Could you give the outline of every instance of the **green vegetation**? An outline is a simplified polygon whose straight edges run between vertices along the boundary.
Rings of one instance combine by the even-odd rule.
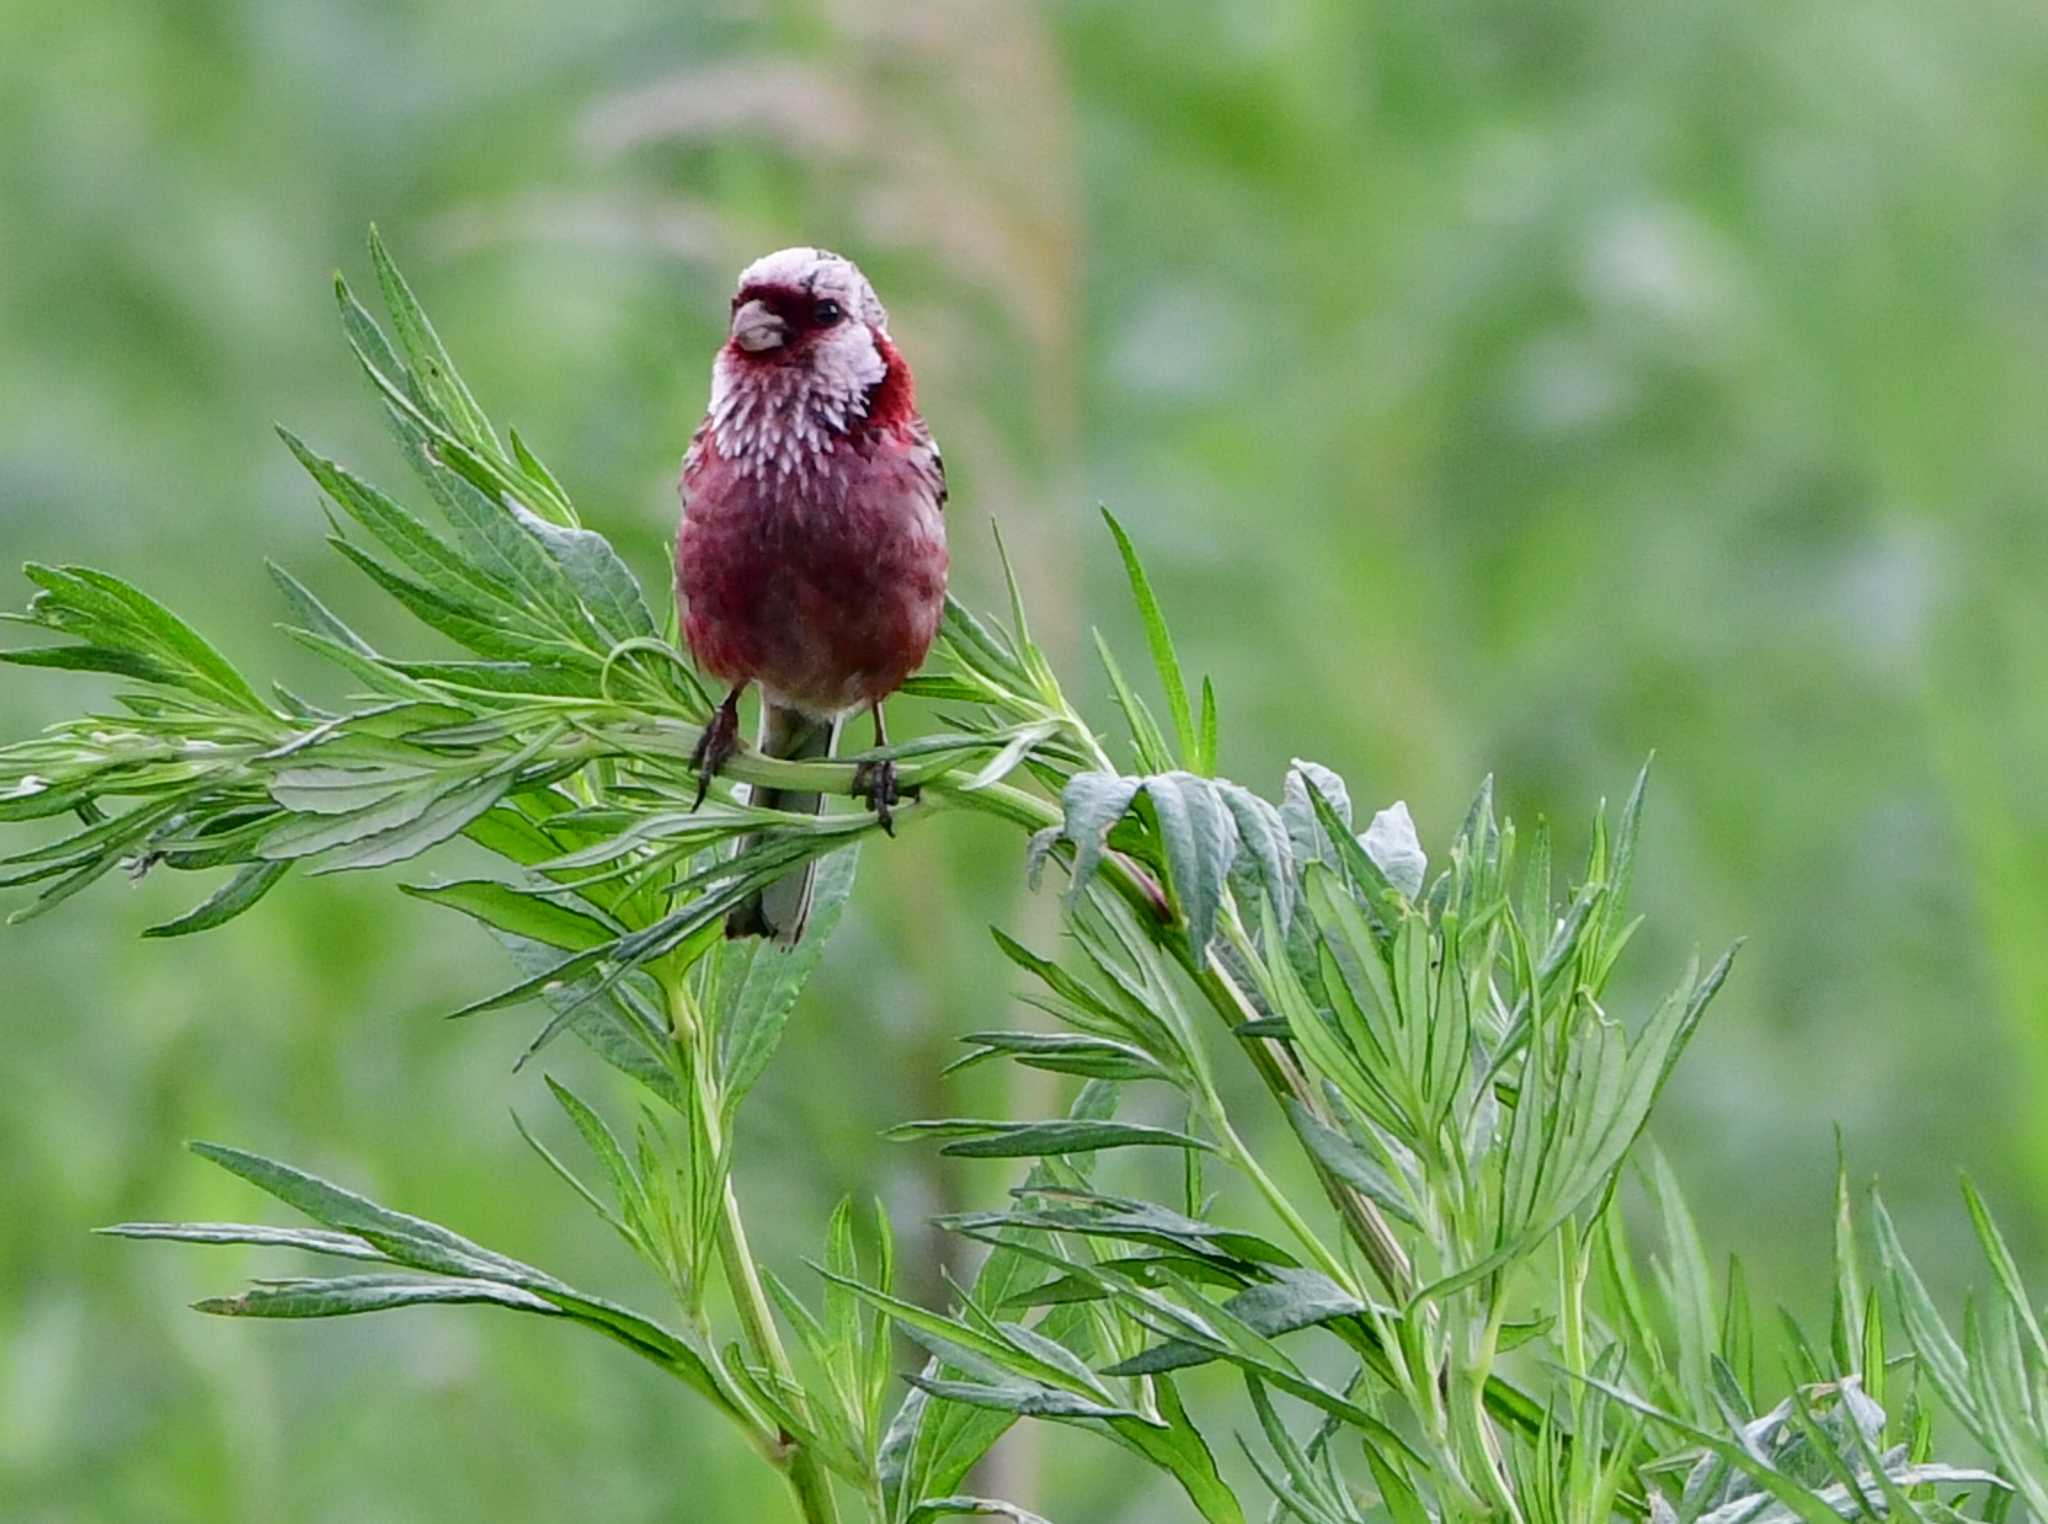
[[[1484,773],[1527,846],[1543,820],[1576,875],[1592,806],[1657,754],[1631,899],[1646,914],[1605,1002],[1634,1031],[1697,948],[1746,947],[1651,1121],[1706,1246],[1741,1258],[1765,1379],[1785,1374],[1784,1304],[1818,1344],[1832,1322],[1827,1217],[1840,1124],[1860,1203],[1873,1179],[1938,1307],[1994,1289],[1955,1188],[1965,1162],[2037,1291],[2048,1263],[2044,746],[2044,337],[2038,287],[2047,29],[2023,0],[1505,6],[1198,5],[1152,0],[598,5],[0,4],[0,561],[100,566],[182,613],[242,672],[337,709],[356,682],[274,629],[294,617],[261,565],[276,560],[380,652],[464,659],[326,547],[321,495],[269,429],[274,418],[387,489],[411,481],[321,298],[334,264],[377,306],[361,228],[379,222],[493,420],[518,424],[662,610],[677,461],[700,412],[735,270],[797,239],[845,248],[878,280],[952,472],[956,592],[976,611],[1006,603],[987,523],[1001,520],[1041,646],[1094,726],[1123,730],[1091,623],[1175,738],[1099,500],[1129,529],[1188,666],[1216,692],[1217,772],[1277,801],[1295,755],[1341,766],[1362,811],[1405,797],[1437,870]],[[257,1276],[325,1273],[287,1250],[137,1248],[88,1231],[120,1220],[296,1220],[181,1145],[225,1139],[438,1220],[588,1292],[672,1322],[668,1286],[545,1177],[501,1108],[597,1183],[549,1075],[632,1132],[634,1093],[572,1038],[511,1073],[540,1018],[436,1019],[514,978],[490,933],[390,885],[501,872],[465,837],[418,864],[280,881],[254,911],[202,936],[138,939],[206,898],[211,876],[121,872],[0,936],[10,1038],[0,1127],[0,1516],[66,1524],[778,1518],[787,1488],[743,1435],[646,1363],[553,1320],[466,1309],[226,1328],[185,1308]],[[862,852],[859,887],[735,1127],[735,1170],[757,1259],[815,1306],[822,1230],[842,1196],[889,1206],[898,1295],[942,1309],[982,1249],[930,1219],[1006,1207],[1017,1167],[879,1136],[905,1118],[1048,1118],[1071,1099],[1057,1076],[993,1059],[947,1074],[967,1033],[1043,1027],[985,928],[1055,953],[1061,870],[1030,894],[1010,823],[959,812]],[[1184,1493],[1111,1446],[1018,1424],[973,1484],[1068,1524],[1185,1519]],[[1320,1187],[1254,1069],[1219,1046],[1214,1077],[1239,1133],[1291,1199],[1312,1207]],[[1268,1453],[1240,1378],[1218,1361],[1175,1376],[1240,1497],[1264,1495],[1236,1433]],[[0,671],[0,740],[114,704],[112,678]],[[1103,1154],[1102,1189],[1152,1200],[1169,1151]],[[1226,1220],[1285,1244],[1251,1188],[1205,1157]],[[1640,1171],[1621,1190],[1648,1286],[1666,1252]],[[1158,1083],[1128,1085],[1127,1116],[1174,1131],[1187,1119]],[[942,702],[895,705],[898,739],[945,727]],[[8,853],[77,829],[56,819],[4,831]],[[1327,1338],[1299,1334],[1318,1379],[1342,1380]],[[1979,1444],[1952,1425],[1933,1453],[1978,1463]],[[49,880],[0,891],[0,914],[28,907]],[[706,1312],[735,1329],[716,1266]]]
[[[1435,875],[1404,804],[1358,826],[1343,778],[1298,760],[1276,802],[1218,776],[1215,689],[1204,680],[1199,718],[1158,601],[1128,535],[1110,518],[1170,719],[1165,728],[1101,646],[1139,771],[1127,775],[1065,696],[1010,574],[1006,625],[949,604],[940,659],[911,691],[946,704],[945,729],[889,751],[915,793],[902,822],[973,812],[1020,828],[1034,883],[1057,861],[1076,971],[995,933],[1055,1027],[974,1032],[965,1066],[997,1058],[1086,1080],[1065,1117],[914,1120],[892,1130],[962,1158],[1035,1160],[1007,1209],[941,1219],[989,1252],[942,1312],[896,1294],[894,1232],[879,1202],[865,1255],[848,1200],[824,1233],[822,1311],[756,1261],[734,1172],[736,1124],[849,893],[870,814],[783,815],[689,769],[712,700],[657,624],[628,568],[516,432],[500,440],[376,236],[370,251],[396,342],[337,284],[348,340],[441,517],[435,526],[285,432],[284,440],[340,513],[332,546],[418,619],[465,649],[460,661],[383,655],[280,568],[294,639],[345,670],[357,690],[341,709],[255,688],[190,625],[123,580],[81,567],[29,567],[39,592],[17,621],[61,638],[0,659],[127,678],[119,713],[92,713],[0,750],[0,820],[75,819],[77,829],[7,857],[9,884],[42,886],[19,920],[59,905],[111,872],[233,870],[207,899],[149,934],[208,932],[248,912],[298,864],[317,875],[395,865],[463,836],[495,858],[496,873],[410,888],[489,927],[521,975],[454,1016],[545,1006],[521,1065],[568,1032],[636,1085],[641,1115],[625,1139],[565,1083],[546,1084],[602,1173],[595,1187],[522,1126],[520,1135],[669,1288],[677,1330],[439,1226],[242,1148],[201,1142],[195,1152],[309,1217],[316,1227],[129,1221],[112,1235],[298,1250],[391,1268],[270,1280],[197,1306],[225,1317],[307,1319],[472,1302],[578,1323],[645,1357],[734,1423],[813,1524],[841,1518],[840,1483],[877,1524],[1027,1511],[961,1489],[1018,1416],[1100,1434],[1170,1477],[1209,1524],[1243,1524],[1248,1511],[1179,1392],[1180,1373],[1214,1364],[1242,1377],[1264,1444],[1239,1437],[1274,1510],[1313,1524],[1422,1520],[2006,1519],[2014,1498],[2048,1519],[2047,1347],[2012,1255],[1973,1188],[1966,1203],[1999,1292],[1956,1341],[1876,1201],[1878,1253],[1891,1298],[1866,1290],[1846,1173],[1838,1174],[1831,1324],[1822,1342],[1785,1314],[1786,1376],[1761,1368],[1745,1271],[1731,1257],[1723,1292],[1665,1160],[1639,1147],[1653,1107],[1731,964],[1696,967],[1634,1028],[1609,1012],[1611,976],[1641,922],[1630,917],[1644,778],[1573,881],[1539,829],[1525,848],[1484,785]],[[794,953],[723,938],[725,913],[779,872],[829,855],[813,936]],[[1219,1037],[1263,1080],[1319,1190],[1289,1190],[1243,1137],[1217,1079]],[[1630,1160],[1642,1161],[1666,1239],[1656,1277],[1639,1272],[1616,1197]],[[855,759],[794,764],[747,755],[728,769],[736,781],[850,794]],[[1097,1180],[1098,1158],[1124,1149],[1179,1158],[1131,1198]],[[1934,1458],[1936,1403],[1989,1455],[1989,1468]],[[1178,1126],[1124,1117],[1126,1087],[1171,1093]],[[893,1328],[929,1357],[900,1399],[891,1378]],[[1319,1377],[1298,1336],[1329,1337],[1349,1359],[1339,1379]],[[1273,1394],[1305,1407],[1314,1427],[1297,1434]]]

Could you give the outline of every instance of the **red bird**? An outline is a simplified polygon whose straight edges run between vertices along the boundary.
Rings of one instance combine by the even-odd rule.
[[[886,311],[852,262],[821,249],[798,247],[767,254],[741,272],[727,337],[713,364],[710,404],[681,467],[677,581],[685,639],[699,667],[732,686],[698,748],[699,803],[709,779],[737,748],[737,705],[749,683],[763,690],[759,747],[766,756],[801,760],[828,756],[846,717],[863,707],[872,713],[876,747],[888,745],[881,704],[923,662],[941,617],[948,564],[941,510],[947,495],[941,455],[917,409],[911,369],[888,335]],[[769,935],[786,946],[801,936],[812,898],[811,864],[744,901],[728,918],[728,935]],[[893,761],[857,769],[853,791],[888,824],[898,794]],[[807,814],[822,808],[818,794],[756,789],[754,804]]]

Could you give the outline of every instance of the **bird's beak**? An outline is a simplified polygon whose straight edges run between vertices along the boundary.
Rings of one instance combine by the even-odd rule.
[[[760,300],[748,300],[734,312],[731,324],[731,338],[743,350],[756,354],[779,347],[786,341],[788,330],[784,320]]]

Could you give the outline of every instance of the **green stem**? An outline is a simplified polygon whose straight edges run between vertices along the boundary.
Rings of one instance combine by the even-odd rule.
[[[1259,1163],[1253,1153],[1243,1142],[1229,1121],[1219,1098],[1212,1091],[1205,1099],[1210,1112],[1210,1122],[1216,1129],[1230,1157],[1253,1182],[1270,1207],[1325,1274],[1347,1294],[1362,1301],[1361,1288],[1355,1284],[1351,1271],[1321,1240]]]
[[[779,1334],[748,1242],[738,1196],[728,1166],[725,1174],[717,1235],[718,1254],[749,1355],[767,1369],[777,1388],[802,1390]],[[771,1456],[783,1470],[797,1498],[805,1524],[838,1524],[839,1514],[830,1480],[809,1446],[784,1433]],[[710,1081],[708,1055],[693,1051],[689,1056],[693,1087],[692,1104],[699,1109],[702,1128],[714,1155],[725,1156],[722,1107]],[[699,1030],[686,988],[679,977],[665,981],[671,1023],[678,1044],[695,1044]],[[805,1416],[799,1399],[797,1415]]]
[[[762,1362],[777,1380],[796,1386],[794,1371],[778,1332],[750,1250],[735,1189],[727,1177],[718,1241],[721,1263],[732,1294],[744,1339],[751,1354]],[[809,1447],[783,1435],[782,1463],[807,1524],[837,1524],[839,1514],[829,1479]]]

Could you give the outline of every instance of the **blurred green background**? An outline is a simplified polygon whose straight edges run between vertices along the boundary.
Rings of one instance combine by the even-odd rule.
[[[365,630],[407,640],[398,616],[324,549],[315,493],[268,432],[274,418],[394,484],[403,476],[337,334],[326,282],[378,220],[492,414],[519,425],[659,592],[677,459],[700,411],[732,273],[756,252],[801,240],[853,253],[881,288],[953,471],[956,585],[989,602],[992,516],[1016,546],[1040,628],[1108,727],[1087,626],[1142,657],[1093,504],[1110,501],[1144,548],[1190,664],[1216,675],[1227,772],[1270,793],[1291,754],[1337,766],[1362,802],[1405,797],[1437,850],[1488,769],[1519,817],[1549,816],[1576,849],[1592,806],[1658,750],[1629,1007],[1670,980],[1691,947],[1751,943],[1656,1121],[1715,1250],[1740,1251],[1763,1302],[1819,1308],[1834,1122],[1884,1188],[1915,1255],[1952,1297],[1972,1270],[1953,1170],[1972,1170],[2036,1273],[2048,1248],[2048,527],[2047,16],[2024,0],[1935,8],[1910,0],[1572,0],[1375,7],[1328,0],[938,5],[882,0],[422,4],[196,0],[161,6],[12,3],[0,27],[0,554],[88,562],[128,575],[193,618],[249,670],[332,691],[276,633],[264,555],[291,564]],[[295,1160],[654,1311],[655,1289],[517,1141],[503,1108],[542,1116],[539,1074],[510,1075],[531,1013],[452,1028],[433,1019],[502,974],[482,934],[373,880],[295,880],[223,933],[147,944],[134,935],[204,892],[162,873],[5,933],[0,1168],[0,1518],[10,1521],[765,1520],[784,1516],[774,1482],[681,1390],[595,1340],[473,1309],[316,1326],[220,1325],[182,1310],[276,1257],[115,1244],[86,1230],[123,1217],[238,1217],[278,1210],[178,1148],[208,1136]],[[874,1134],[902,1117],[1054,1103],[989,1071],[939,1080],[954,1037],[1003,1016],[1009,984],[981,929],[993,917],[1046,935],[1008,836],[963,822],[870,852],[861,893],[740,1135],[761,1252],[794,1279],[842,1191],[884,1195],[919,1262],[931,1210],[995,1197],[1009,1171],[947,1172]],[[996,1485],[1066,1521],[1171,1520],[1177,1506],[1105,1446],[1069,1435],[1011,1446]],[[0,674],[0,734],[20,736],[102,692],[56,674]],[[600,1070],[558,1047],[556,1067],[605,1094]]]

